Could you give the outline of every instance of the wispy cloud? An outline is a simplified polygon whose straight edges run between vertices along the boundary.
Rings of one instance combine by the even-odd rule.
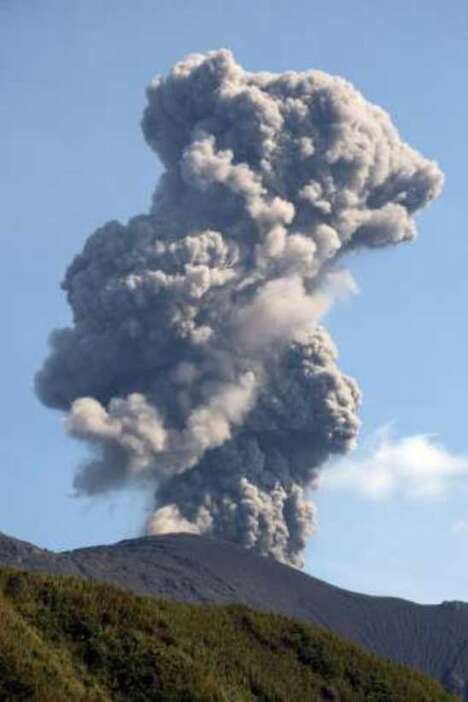
[[[456,535],[459,535],[468,536],[468,519],[460,519],[456,521],[455,521],[452,526],[452,533]]]
[[[468,455],[454,453],[443,446],[433,435],[419,434],[398,438],[393,435],[390,427],[386,426],[376,432],[369,443],[362,449],[358,449],[351,455],[333,463],[322,474],[320,484],[322,488],[352,491],[370,499],[377,500],[398,496],[411,499],[433,499],[444,495],[463,480],[468,480]],[[468,519],[466,525],[468,533]]]

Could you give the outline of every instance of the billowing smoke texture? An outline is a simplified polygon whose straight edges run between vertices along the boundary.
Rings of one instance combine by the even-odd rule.
[[[66,411],[66,430],[93,446],[92,457],[74,478],[77,493],[91,495],[119,488],[135,481],[156,490],[156,505],[147,527],[150,533],[181,530],[213,534],[299,566],[305,541],[314,528],[314,509],[304,495],[328,457],[352,448],[358,428],[359,391],[355,382],[338,371],[334,345],[318,321],[336,296],[351,285],[349,277],[333,265],[349,249],[392,245],[415,237],[414,213],[439,194],[443,178],[437,166],[403,143],[385,111],[367,102],[348,82],[318,71],[277,74],[244,72],[227,50],[191,55],[149,86],[143,124],[144,137],[163,162],[165,171],[156,191],[151,213],[133,218],[126,226],[113,220],[92,234],[67,271],[63,285],[73,312],[73,326],[52,333],[50,355],[37,376],[37,394],[46,405]]]

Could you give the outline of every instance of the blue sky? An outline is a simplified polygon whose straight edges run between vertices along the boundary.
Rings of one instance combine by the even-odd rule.
[[[32,377],[45,356],[48,332],[69,320],[69,311],[59,287],[66,266],[92,230],[109,219],[122,219],[146,210],[161,168],[141,137],[139,125],[147,83],[187,53],[227,46],[246,69],[279,71],[317,68],[349,78],[366,96],[389,111],[406,141],[441,164],[448,182],[440,199],[418,218],[420,236],[414,244],[380,252],[365,253],[348,260],[361,294],[334,308],[326,323],[339,348],[341,368],[357,378],[364,393],[360,447],[347,466],[333,467],[335,478],[313,495],[320,512],[320,530],[307,549],[307,571],[343,587],[380,594],[394,594],[426,602],[468,598],[468,442],[465,403],[468,394],[466,312],[468,298],[466,164],[468,5],[462,0],[445,3],[426,1],[258,1],[133,0],[63,2],[59,0],[0,0],[0,115],[2,206],[0,212],[4,272],[0,279],[0,301],[4,332],[0,350],[2,367],[0,530],[54,549],[111,541],[136,534],[142,523],[147,498],[136,492],[90,502],[71,497],[72,475],[85,450],[63,434],[59,415],[42,407],[32,394]],[[377,478],[390,475],[391,485],[373,492],[365,487]],[[437,476],[437,487],[431,492],[419,489]],[[356,478],[351,481],[341,478],[345,468]],[[382,440],[392,463],[382,456]],[[385,440],[377,438],[389,424]]]

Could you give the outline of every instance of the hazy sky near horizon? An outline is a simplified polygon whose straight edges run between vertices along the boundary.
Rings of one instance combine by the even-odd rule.
[[[313,498],[319,507],[320,531],[308,546],[306,572],[341,586],[370,593],[397,595],[425,602],[468,598],[468,441],[465,402],[468,393],[466,311],[468,296],[468,257],[466,180],[468,105],[468,5],[462,0],[447,3],[394,0],[283,1],[147,0],[122,1],[0,0],[0,120],[2,201],[0,227],[4,264],[0,287],[3,342],[0,347],[3,392],[0,429],[0,530],[49,548],[61,549],[116,540],[138,534],[148,506],[138,491],[92,501],[72,497],[72,476],[86,450],[64,435],[59,414],[43,407],[34,396],[31,379],[45,357],[48,333],[71,319],[60,285],[66,267],[93,229],[111,219],[123,220],[147,210],[161,166],[142,138],[139,125],[148,82],[189,52],[229,47],[245,69],[278,71],[316,68],[348,78],[369,99],[387,109],[408,144],[439,162],[447,178],[443,196],[418,218],[419,236],[415,243],[380,252],[362,253],[347,261],[361,291],[352,299],[335,307],[325,322],[340,352],[340,368],[357,378],[363,393],[361,442],[355,453],[332,467]]]

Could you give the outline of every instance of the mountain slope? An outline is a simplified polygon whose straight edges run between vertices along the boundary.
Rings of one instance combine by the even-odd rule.
[[[82,580],[0,570],[0,699],[45,702],[79,701],[88,702],[124,701],[141,702],[253,702],[257,700],[276,702],[298,702],[322,700],[384,702],[446,702],[453,698],[435,682],[416,672],[377,658],[327,631],[275,615],[259,613],[241,606],[190,605],[135,596],[106,585],[86,582]]]
[[[448,603],[435,606],[418,605],[398,598],[371,597],[342,590],[275,561],[263,558],[232,544],[186,534],[178,534],[124,541],[111,546],[102,546],[55,554],[6,537],[0,537],[0,564],[14,567],[60,574],[70,574],[110,582],[142,594],[156,594],[187,602],[242,603],[259,609],[278,613],[324,626],[378,654],[428,673],[468,699],[468,604]]]

